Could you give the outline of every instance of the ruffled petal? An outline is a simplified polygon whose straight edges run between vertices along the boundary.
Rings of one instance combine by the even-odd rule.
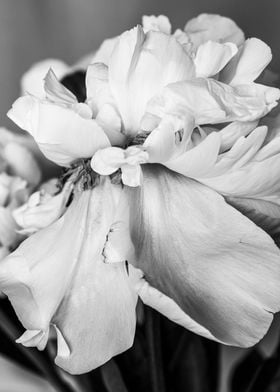
[[[255,81],[261,73],[266,67],[270,62],[272,58],[271,50],[269,46],[259,39],[255,38],[251,38],[246,40],[244,44],[239,50],[238,54],[233,58],[220,75],[219,79],[224,82],[232,85],[245,84]]]
[[[112,184],[108,178],[103,178],[98,186],[92,190],[76,194],[67,212],[54,224],[28,238],[15,252],[0,263],[0,288],[9,298],[21,322],[28,331],[20,340],[27,345],[42,347],[50,324],[54,324],[57,332],[58,348],[56,363],[72,374],[83,373],[101,365],[112,357],[129,348],[133,342],[136,318],[135,314],[136,294],[129,284],[125,263],[121,260],[117,263],[106,263],[102,252],[110,238],[110,228],[119,219],[118,208],[122,194],[122,187]],[[124,237],[129,236],[128,230],[122,230]]]
[[[231,42],[239,46],[241,44],[244,42],[244,34],[240,28],[229,18],[214,14],[200,14],[199,16],[192,19],[188,21],[184,29],[189,36],[194,46],[197,47],[205,42],[210,40],[223,43],[227,42]]]
[[[217,42],[209,41],[202,44],[198,47],[194,61],[196,69],[196,77],[208,77],[213,76],[219,73],[232,58],[236,54],[238,49],[236,45],[230,42],[222,44]]]
[[[172,174],[160,167],[144,167],[143,186],[137,190],[130,190],[131,207],[134,212],[132,224],[132,235],[136,250],[137,267],[142,270],[148,283],[175,301],[181,309],[197,323],[205,328],[217,339],[227,344],[247,347],[253,345],[264,336],[272,321],[272,314],[280,310],[280,288],[279,284],[280,272],[280,252],[268,235],[237,211],[226,204],[222,197],[210,189],[189,179]]]
[[[212,79],[197,78],[188,81],[173,83],[164,88],[160,94],[151,99],[147,106],[147,112],[157,116],[162,117],[167,114],[171,114],[175,116],[182,117],[187,113],[194,116],[196,124],[211,124],[234,121],[253,121],[262,117],[275,107],[280,97],[280,91],[279,89],[256,84],[252,84],[237,86],[230,86]]]
[[[153,15],[148,16],[144,15],[142,18],[142,23],[144,32],[146,32],[150,30],[156,31],[160,31],[166,34],[171,34],[171,24],[168,18],[164,15],[155,16]]]
[[[6,115],[20,127],[28,132],[33,136],[39,147],[46,157],[56,163],[62,166],[67,166],[76,159],[90,157],[99,149],[109,146],[110,142],[101,127],[92,119],[85,119],[73,110],[61,106],[46,102],[42,102],[35,98],[30,96],[24,96],[15,101],[11,110]]]
[[[109,65],[109,81],[112,93],[123,120],[126,133],[132,136],[136,134],[139,130],[140,121],[144,113],[147,102],[154,95],[163,87],[169,83],[190,78],[194,76],[194,68],[193,61],[178,42],[175,37],[169,36],[161,32],[151,31],[145,34],[141,27],[138,27],[126,32],[120,36],[119,40],[112,54]]]
[[[108,65],[111,55],[118,41],[119,37],[118,36],[116,37],[110,38],[103,41],[103,42],[98,49],[94,54],[91,59],[89,63],[91,64],[98,63],[103,63],[107,65]]]

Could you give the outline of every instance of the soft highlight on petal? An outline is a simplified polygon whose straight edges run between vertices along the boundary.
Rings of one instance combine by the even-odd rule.
[[[227,344],[247,347],[253,345],[264,336],[272,321],[272,313],[279,311],[280,305],[280,253],[270,237],[237,211],[226,204],[222,197],[210,189],[192,180],[177,176],[162,167],[144,167],[143,184],[139,190],[131,190],[131,207],[135,212],[132,221],[133,238],[136,249],[137,267],[142,270],[148,283],[175,301],[194,321],[207,329],[217,339]]]

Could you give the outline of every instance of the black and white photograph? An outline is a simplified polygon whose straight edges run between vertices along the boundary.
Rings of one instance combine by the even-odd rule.
[[[51,0],[0,0],[0,392],[280,392],[280,0]]]

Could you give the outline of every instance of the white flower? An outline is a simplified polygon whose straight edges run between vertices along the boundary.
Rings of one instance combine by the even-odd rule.
[[[256,38],[245,42],[242,31],[228,18],[204,14],[188,23],[184,31],[172,34],[168,20],[161,17],[144,20],[144,29],[138,27],[105,44],[104,63],[90,64],[86,76],[87,100],[81,104],[49,71],[45,86],[45,100],[29,96],[20,98],[9,113],[16,123],[31,133],[46,156],[60,165],[70,166],[77,178],[73,183],[73,200],[64,214],[65,200],[63,194],[52,197],[45,203],[25,206],[18,215],[25,226],[34,228],[33,212],[43,218],[43,228],[23,242],[18,249],[0,263],[0,288],[9,298],[26,331],[18,340],[22,344],[42,349],[46,346],[50,325],[56,328],[58,343],[57,364],[73,374],[91,370],[132,345],[135,327],[135,308],[138,294],[142,300],[182,326],[211,339],[227,344],[246,347],[254,344],[262,338],[270,326],[274,313],[280,310],[280,252],[271,238],[248,218],[228,204],[220,194],[227,196],[231,204],[250,209],[245,201],[255,200],[254,209],[269,218],[279,209],[279,131],[269,138],[267,126],[258,126],[259,120],[278,104],[279,90],[254,82],[271,58],[270,49]],[[110,176],[121,168],[122,184]],[[45,215],[53,201],[54,209],[49,216]],[[81,167],[74,161],[85,158]],[[89,158],[92,167],[100,176],[89,169]]]

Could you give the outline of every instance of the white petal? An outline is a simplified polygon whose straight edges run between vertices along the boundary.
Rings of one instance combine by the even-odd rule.
[[[280,97],[280,90],[275,88],[254,84],[235,86],[230,86],[212,79],[197,78],[188,81],[173,83],[164,88],[159,95],[150,100],[147,106],[147,112],[157,116],[162,117],[167,114],[171,114],[178,117],[187,115],[193,115],[197,124],[212,124],[233,121],[253,121],[267,114],[271,109],[277,105],[277,101]]]
[[[188,21],[184,29],[189,36],[195,47],[197,47],[203,43],[210,40],[223,43],[226,42],[232,42],[238,46],[244,42],[244,34],[238,26],[229,18],[214,14],[200,14],[199,16],[192,19]]]
[[[231,59],[237,52],[237,46],[231,42],[222,44],[217,42],[209,41],[202,44],[198,47],[196,55],[194,59],[196,70],[196,77],[208,77],[213,76],[220,72]]]
[[[42,102],[31,96],[20,97],[14,104],[12,108],[7,115],[19,126],[30,133],[34,138],[41,150],[47,158],[62,166],[67,166],[76,159],[91,157],[99,148],[103,148],[111,144],[103,131],[95,121],[91,119],[84,119],[72,110],[50,103]]]
[[[66,74],[69,72],[70,68],[68,65],[61,61],[56,59],[47,59],[34,64],[23,76],[21,80],[21,86],[22,94],[28,93],[32,95],[36,96],[40,98],[44,98],[45,96],[44,83],[44,79],[49,69],[52,68],[56,74],[58,78],[62,78]]]
[[[123,120],[126,134],[133,136],[138,132],[141,119],[145,111],[146,105],[149,99],[169,83],[190,78],[194,75],[194,69],[193,62],[184,49],[175,38],[160,32],[149,31],[146,35],[139,26],[136,28],[126,32],[120,36],[119,40],[112,54],[109,65],[109,81],[112,93],[117,105]]]
[[[194,321],[208,330],[217,339],[227,344],[247,347],[254,344],[264,336],[271,323],[274,313],[280,310],[280,252],[270,237],[244,216],[225,203],[224,199],[212,190],[192,180],[171,173],[159,166],[155,167],[144,166],[143,185],[136,189],[127,189],[130,193],[132,211],[135,211],[132,220],[132,237],[136,250],[137,267],[142,270],[148,283],[175,301]]]
[[[237,54],[223,71],[220,76],[220,80],[226,83],[230,83],[231,85],[246,84],[255,81],[261,73],[270,62],[272,58],[271,50],[269,46],[259,39],[255,38],[251,38],[246,40],[244,44],[239,50],[238,54]]]
[[[160,31],[166,34],[171,34],[171,24],[168,18],[164,15],[154,16],[155,15],[148,16],[144,15],[142,18],[142,23],[144,32],[146,32],[150,30],[156,31]]]

